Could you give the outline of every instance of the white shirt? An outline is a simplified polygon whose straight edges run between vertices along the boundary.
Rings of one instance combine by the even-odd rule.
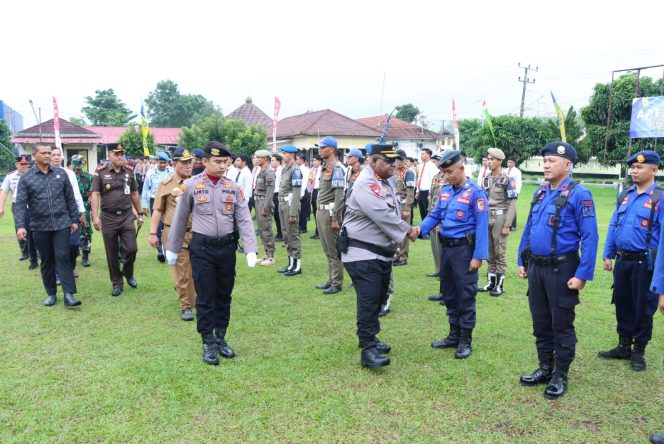
[[[231,180],[237,183],[239,170],[233,165],[231,165],[227,170],[226,174],[226,178]]]
[[[305,189],[309,189],[309,185],[311,181],[310,174],[310,169],[304,163],[298,167],[301,169],[303,180],[302,186],[301,199],[303,198],[305,193],[304,191]]]
[[[76,177],[75,172],[67,168],[64,168],[68,176],[71,185],[73,189],[74,195],[78,210],[79,214],[81,213],[85,213],[85,207],[80,191]]]
[[[3,191],[7,193],[11,193],[11,203],[16,203],[16,190],[20,177],[17,169],[6,176],[5,177],[0,188]]]
[[[317,166],[319,167],[313,167],[312,170],[314,172],[312,181],[313,187],[311,188],[315,189],[319,189],[320,185],[321,170],[321,166]]]
[[[278,194],[278,187],[276,184],[280,184],[281,176],[281,174],[283,167],[282,165],[279,165],[276,170],[275,172],[275,188],[274,193]]]
[[[508,167],[507,169],[507,173],[508,177],[513,177],[514,179],[516,190],[518,195],[520,193],[522,186],[522,174],[520,170],[516,166],[514,167]]]
[[[239,175],[237,181],[238,185],[241,187],[245,195],[245,198],[248,199],[252,197],[253,186],[252,185],[253,180],[251,170],[246,166],[239,170]]]
[[[481,166],[478,172],[478,175],[476,183],[481,184],[484,177],[491,174],[491,169],[490,171],[489,167]]]
[[[420,168],[420,175],[417,181],[417,190],[428,191],[430,190],[431,184],[434,176],[438,173],[439,169],[438,168],[433,161],[429,160],[423,164]]]

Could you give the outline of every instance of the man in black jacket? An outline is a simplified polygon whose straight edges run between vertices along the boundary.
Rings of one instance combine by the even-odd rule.
[[[47,295],[44,305],[51,306],[56,303],[56,270],[60,277],[64,294],[64,303],[66,307],[78,306],[82,303],[74,297],[76,287],[69,255],[70,234],[77,230],[79,216],[72,186],[66,172],[62,168],[50,166],[51,146],[47,143],[40,142],[33,147],[33,156],[36,162],[36,167],[31,169],[22,176],[17,188],[17,203],[16,207],[18,224],[17,236],[20,241],[27,237],[25,222],[25,212],[29,210],[30,220],[30,227],[41,258],[41,275]]]

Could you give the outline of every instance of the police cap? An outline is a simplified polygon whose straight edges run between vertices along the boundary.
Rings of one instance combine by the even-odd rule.
[[[217,141],[209,141],[205,146],[203,150],[206,158],[215,157],[231,157],[230,151],[221,143]]]
[[[205,157],[205,153],[202,149],[198,148],[195,148],[192,152],[194,157],[201,159],[204,157]]]
[[[632,156],[627,162],[630,167],[633,163],[648,164],[659,165],[660,161],[660,157],[658,153],[654,151],[650,150],[645,150],[637,153]]]
[[[548,156],[559,156],[568,159],[574,163],[577,161],[577,153],[575,148],[570,144],[565,142],[559,141],[555,141],[546,145],[540,152],[543,157]]]
[[[489,148],[487,152],[489,156],[490,155],[495,158],[500,160],[504,160],[505,159],[505,155],[503,151],[497,148]]]
[[[120,144],[118,144],[115,148],[111,149],[112,152],[117,153],[123,153],[125,152],[124,147]]]
[[[398,149],[397,152],[398,156],[403,160],[407,158],[407,153],[402,149]]]
[[[172,157],[174,161],[183,161],[181,162],[187,161],[192,159],[192,156],[189,151],[185,148],[176,148],[173,153],[173,157]]]
[[[30,163],[30,156],[25,155],[21,155],[16,157],[16,163],[20,164],[21,165],[29,165]]]
[[[457,163],[462,160],[460,151],[456,150],[449,150],[442,153],[439,164],[439,168],[446,168],[451,166]]]
[[[396,150],[394,145],[390,144],[372,144],[370,154],[373,155],[382,155],[388,158],[395,158],[400,157]]]

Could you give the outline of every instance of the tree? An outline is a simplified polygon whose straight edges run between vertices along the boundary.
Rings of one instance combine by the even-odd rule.
[[[259,125],[247,126],[242,120],[226,119],[216,114],[213,114],[204,119],[200,123],[192,125],[190,128],[183,128],[180,137],[180,144],[191,149],[198,147],[203,147],[209,140],[216,140],[225,144],[233,154],[246,154],[250,156],[257,150],[265,148],[266,142],[266,131],[264,127]]]
[[[105,90],[96,90],[94,98],[90,96],[84,97],[88,105],[81,109],[93,126],[125,126],[136,117],[116,95],[113,89],[107,89]]]
[[[419,108],[410,103],[395,107],[397,112],[396,117],[404,121],[411,123],[415,122],[417,116],[420,112]]]
[[[15,157],[12,151],[11,134],[10,128],[4,120],[0,119],[0,172],[8,172],[11,168],[15,161]]]
[[[142,135],[140,129],[135,126],[130,126],[120,137],[117,144],[121,144],[125,149],[126,154],[130,156],[142,156],[144,155]],[[147,139],[147,145],[149,150],[154,153],[154,138],[152,133],[148,132]]]
[[[80,126],[88,126],[88,124],[85,120],[84,118],[72,117],[68,119],[70,123]]]
[[[201,95],[181,94],[178,85],[174,82],[170,80],[164,80],[157,83],[155,90],[149,93],[146,102],[148,109],[148,116],[150,121],[150,125],[156,127],[189,127],[195,123],[198,123],[211,114],[216,114],[221,115],[221,110]]]
[[[623,160],[627,157],[629,142],[629,131],[632,101],[636,94],[636,77],[632,75],[623,75],[614,82],[611,112],[611,124],[608,130],[608,143],[605,151],[605,139],[607,134],[608,104],[612,88],[610,83],[599,83],[595,85],[589,104],[581,110],[581,117],[586,126],[587,135],[582,144],[586,147],[590,154],[596,156],[602,164],[614,164]],[[663,95],[664,85],[661,79],[654,81],[648,77],[642,77],[640,81],[641,97]],[[633,139],[632,144],[632,153],[645,149],[656,149],[656,139]],[[659,149],[660,155],[664,151]]]

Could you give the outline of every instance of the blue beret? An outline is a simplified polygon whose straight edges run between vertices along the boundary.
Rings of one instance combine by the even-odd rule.
[[[297,153],[298,151],[297,147],[296,147],[293,145],[285,145],[281,147],[280,146],[280,151],[288,153]]]
[[[193,155],[198,158],[202,158],[205,157],[205,153],[202,149],[198,148],[195,148],[192,152]]]
[[[352,156],[360,158],[364,158],[364,156],[361,150],[354,148],[355,149],[351,149],[348,153],[348,156]]]
[[[162,161],[170,161],[170,157],[169,157],[168,153],[161,151],[163,152],[158,152],[157,155],[158,159]]]
[[[630,167],[634,163],[659,165],[660,161],[660,157],[658,153],[654,151],[650,150],[645,150],[637,153],[632,156],[627,162]]]
[[[336,139],[330,136],[327,136],[322,139],[322,141],[315,145],[320,148],[328,147],[332,147],[337,148],[337,143]]]
[[[545,156],[558,156],[569,159],[574,163],[577,161],[577,153],[575,148],[570,144],[565,142],[559,141],[555,141],[548,144],[540,151],[540,155]]]
[[[446,168],[451,166],[457,163],[461,160],[461,154],[459,150],[448,150],[444,151],[440,157],[439,168]]]

